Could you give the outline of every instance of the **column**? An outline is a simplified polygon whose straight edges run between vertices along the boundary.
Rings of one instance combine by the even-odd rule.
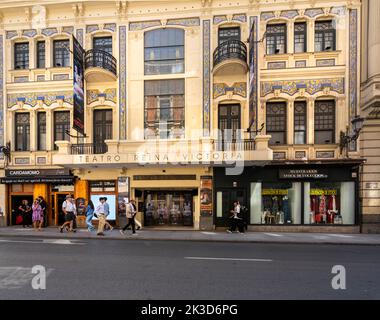
[[[309,97],[307,100],[307,144],[312,145],[310,144],[314,144],[314,110],[315,100],[313,97]]]
[[[340,96],[336,101],[336,110],[335,115],[336,113],[336,118],[335,129],[336,127],[335,134],[335,142],[339,144],[340,137],[340,133],[341,131],[346,132],[346,129],[349,125],[349,113],[347,112],[348,108],[345,97],[344,96]]]
[[[76,182],[75,180],[74,191],[74,197],[75,199],[84,198],[87,202],[89,199],[89,185],[87,180],[77,180]],[[86,219],[85,215],[78,215],[77,218],[77,223],[78,227],[86,227]]]
[[[53,111],[52,111],[48,109],[46,112],[46,150],[52,150],[54,147],[54,133],[52,121],[53,121]]]
[[[294,21],[292,20],[287,22],[287,53],[294,53]]]
[[[36,151],[37,149],[37,131],[36,116],[36,112],[32,111],[31,113],[30,111],[30,151]]]
[[[314,52],[315,50],[315,20],[310,20],[307,25],[308,25],[307,36],[307,51],[310,52]]]
[[[288,101],[287,112],[287,144],[289,145],[293,145],[294,143],[294,100],[290,100]]]
[[[36,67],[36,51],[35,42],[33,38],[29,40],[29,69],[35,69]],[[31,80],[31,81],[35,81],[34,80],[33,78],[29,80]]]
[[[380,74],[380,65],[379,61],[380,47],[380,1],[376,0],[369,0],[368,34],[368,64],[369,68],[368,73],[369,71],[368,77],[370,78],[373,76]]]

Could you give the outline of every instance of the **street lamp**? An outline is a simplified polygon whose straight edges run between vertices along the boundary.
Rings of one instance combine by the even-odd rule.
[[[345,134],[342,130],[340,133],[340,144],[339,142],[340,148],[340,154],[342,154],[343,149],[348,147],[349,143],[356,141],[358,138],[364,122],[364,118],[358,117],[360,116],[355,116],[355,118],[351,121],[353,132],[352,134],[349,134],[349,130],[348,126]]]

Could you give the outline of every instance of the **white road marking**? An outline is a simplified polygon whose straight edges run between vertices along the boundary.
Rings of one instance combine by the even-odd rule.
[[[209,235],[216,235],[216,233],[214,232],[202,232],[202,234]]]
[[[276,237],[282,237],[282,235],[273,233],[263,233],[266,235]]]
[[[350,235],[336,234],[329,234],[329,236],[333,236],[341,238],[352,238],[355,237]]]
[[[328,239],[330,238],[327,236],[314,236],[312,237],[319,240],[323,240]]]
[[[257,259],[239,258],[226,258],[208,257],[184,257],[185,259],[194,260],[212,260],[231,261],[244,261],[263,262],[271,262],[274,260],[270,259]]]
[[[78,242],[74,242],[70,240],[64,239],[58,239],[38,240],[33,240],[29,241],[25,240],[8,240],[0,239],[0,242],[7,243],[19,243],[38,244],[50,244],[77,245],[83,245],[86,243]]]

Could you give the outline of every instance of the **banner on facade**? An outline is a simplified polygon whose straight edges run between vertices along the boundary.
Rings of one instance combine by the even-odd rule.
[[[206,217],[212,216],[213,212],[212,182],[212,176],[200,176],[201,180],[200,205],[200,212],[201,216]]]
[[[73,35],[73,84],[74,88],[73,99],[73,128],[80,134],[84,135],[84,80],[84,55],[85,51]]]
[[[250,118],[249,129],[252,133],[256,130],[256,121],[255,90],[256,90],[255,85],[256,85],[255,81],[255,77],[257,77],[255,67],[256,69],[255,48],[256,44],[255,33],[256,24],[253,19],[252,23],[249,36],[249,110]]]
[[[128,202],[129,204],[130,198],[129,193],[130,195],[129,188],[130,183],[129,181],[129,177],[119,177],[118,180],[118,208],[117,212],[119,217],[125,217],[126,215],[126,206]]]

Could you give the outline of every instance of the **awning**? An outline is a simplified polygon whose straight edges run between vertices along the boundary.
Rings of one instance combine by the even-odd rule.
[[[69,184],[73,184],[76,177],[72,176],[42,176],[40,177],[4,177],[0,179],[1,184],[9,184],[34,183],[56,183]]]

